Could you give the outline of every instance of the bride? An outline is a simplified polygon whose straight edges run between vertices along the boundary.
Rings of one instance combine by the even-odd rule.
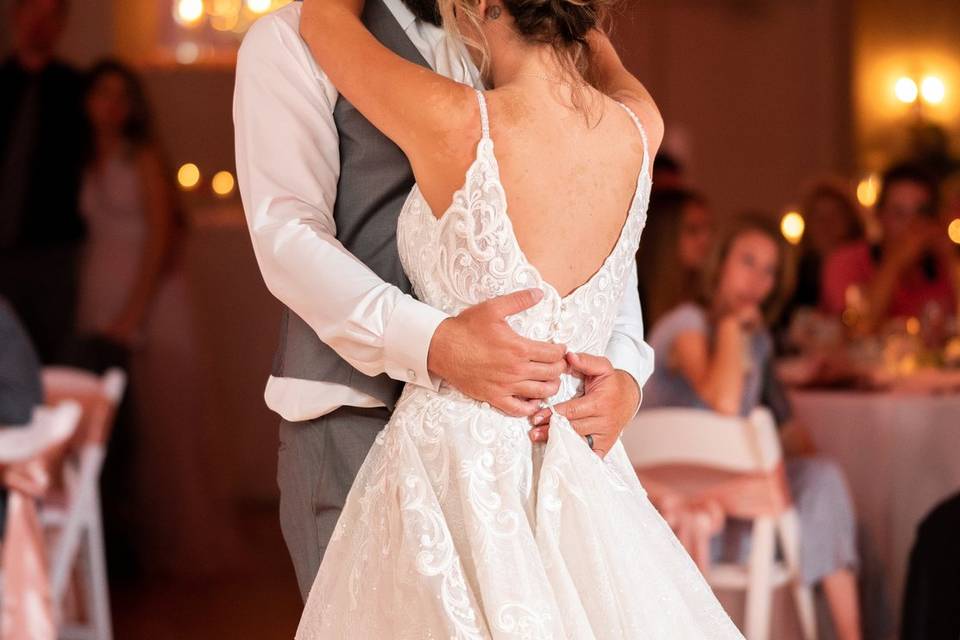
[[[492,90],[481,93],[408,62],[379,44],[359,20],[363,0],[305,0],[300,30],[321,67],[344,97],[405,152],[418,179],[399,216],[397,234],[401,259],[419,299],[452,315],[488,298],[522,289],[540,290],[540,303],[508,321],[523,336],[565,344],[570,351],[601,354],[609,338],[646,215],[652,158],[663,128],[653,104],[635,99],[612,100],[582,79],[592,34],[602,18],[607,0],[439,0],[446,31],[466,45]],[[600,442],[577,434],[564,417],[553,412],[547,444],[531,444],[527,419],[510,417],[443,384],[438,392],[408,385],[387,427],[378,436],[349,495],[305,607],[296,638],[517,638],[628,639],[742,638],[689,558],[647,499],[619,442]],[[582,393],[584,380],[565,373],[549,407]]]

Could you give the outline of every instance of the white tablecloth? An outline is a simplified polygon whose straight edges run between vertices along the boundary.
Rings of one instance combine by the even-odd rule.
[[[819,451],[835,459],[845,471],[855,503],[864,546],[864,570],[867,581],[880,582],[890,605],[894,625],[898,624],[910,552],[918,524],[937,503],[960,491],[960,395],[932,396],[889,393],[794,391],[792,397],[797,419],[809,427]],[[872,615],[868,602],[867,615]]]

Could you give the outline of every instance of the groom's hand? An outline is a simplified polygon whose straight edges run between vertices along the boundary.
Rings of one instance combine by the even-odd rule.
[[[634,416],[640,401],[640,389],[632,376],[624,371],[615,369],[607,358],[583,353],[568,353],[567,358],[570,370],[584,376],[584,395],[554,406],[557,413],[567,418],[576,432],[583,437],[593,436],[594,451],[603,458],[614,445],[625,427]],[[535,426],[530,433],[530,438],[536,442],[545,442],[548,437],[550,409],[543,409],[535,414],[532,420]]]
[[[567,369],[565,345],[534,341],[520,336],[507,323],[506,318],[536,305],[544,297],[540,289],[529,289],[492,299],[468,308],[455,317],[445,320],[438,326],[430,345],[427,362],[429,370],[466,395],[488,403],[508,415],[520,417],[532,416],[539,408],[539,401],[556,393],[559,388],[559,375]]]

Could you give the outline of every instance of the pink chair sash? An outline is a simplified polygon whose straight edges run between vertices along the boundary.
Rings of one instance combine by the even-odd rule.
[[[35,501],[44,496],[51,484],[51,473],[63,448],[62,444],[52,447],[30,460],[0,466],[3,485],[9,489],[7,518],[2,555],[4,582],[2,609],[0,613],[0,640],[55,640],[57,634],[54,608],[50,585],[44,537]]]
[[[790,507],[791,501],[784,468],[782,463],[770,472],[746,473],[731,472],[688,465],[665,465],[635,470],[641,483],[647,491],[651,501],[674,531],[703,573],[710,570],[710,538],[721,531],[727,517],[751,519],[763,516],[777,516]]]

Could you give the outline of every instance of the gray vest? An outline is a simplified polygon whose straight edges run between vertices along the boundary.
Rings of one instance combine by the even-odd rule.
[[[407,158],[397,146],[380,132],[341,96],[335,105],[334,116],[338,132],[341,169],[334,212],[338,239],[344,247],[385,281],[394,284],[407,294],[411,286],[402,269],[396,244],[397,219],[403,204],[414,184],[414,178]],[[342,384],[376,398],[392,410],[404,385],[383,374],[370,378],[356,370],[317,337],[316,333],[296,314],[285,308],[280,333],[280,342],[273,364],[273,375],[278,376]],[[428,65],[382,0],[367,0],[362,17],[363,23],[382,44],[408,60],[424,66]]]

